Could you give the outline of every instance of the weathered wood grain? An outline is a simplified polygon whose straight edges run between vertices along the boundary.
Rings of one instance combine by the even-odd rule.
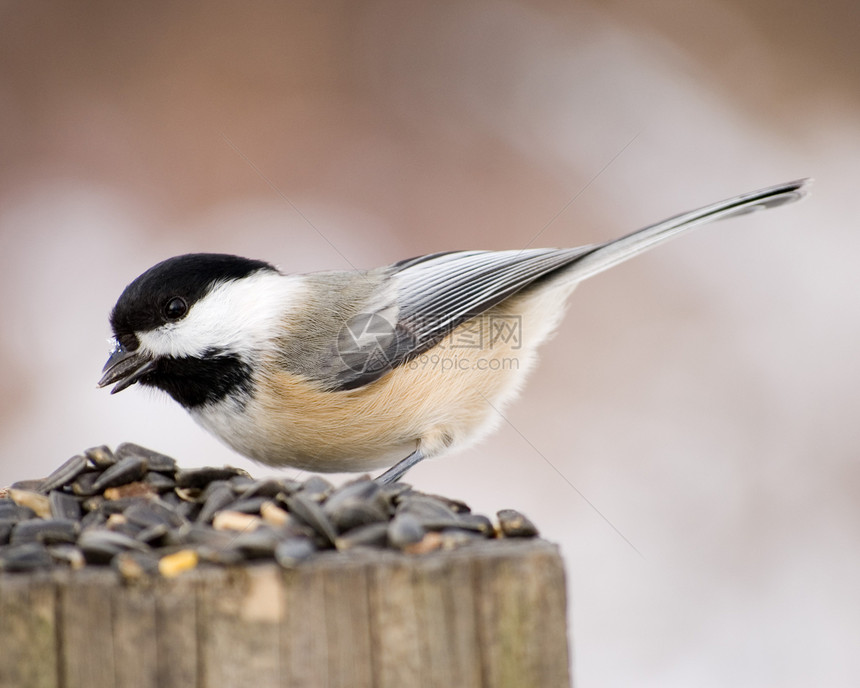
[[[543,547],[523,552],[523,556],[506,556],[506,552],[498,550],[491,556],[476,557],[477,619],[481,641],[482,668],[485,684],[504,688],[522,686],[569,686],[567,642],[565,629],[566,601],[563,569],[559,558]]]
[[[115,685],[130,688],[159,688],[158,677],[157,642],[156,598],[150,585],[145,586],[112,586],[104,590],[103,595],[112,592],[112,609]]]
[[[370,576],[370,610],[372,622],[371,631],[376,685],[385,688],[408,685],[416,685],[423,673],[420,639],[423,631],[413,578],[415,567],[401,557],[384,557],[374,566]]]
[[[333,558],[318,573],[323,581],[323,606],[321,611],[324,616],[325,635],[318,639],[325,640],[324,651],[327,657],[328,686],[342,688],[373,685],[373,658],[371,652],[367,588],[368,584],[368,564],[360,561],[350,562],[342,566]]]
[[[377,551],[325,554],[287,571],[271,563],[231,568],[200,568],[173,579],[156,578],[124,584],[113,571],[88,569],[35,576],[0,574],[0,688],[30,686],[50,688],[168,688],[423,687],[494,688],[512,687],[561,688],[569,685],[564,569],[556,547],[538,540],[490,541],[461,550],[413,556]]]
[[[418,608],[417,615],[422,621],[423,631],[419,636],[422,665],[422,686],[441,688],[454,685],[466,688],[479,688],[482,684],[481,662],[477,660],[481,653],[474,611],[478,592],[475,588],[474,567],[470,558],[457,559],[428,557],[415,569],[414,586]]]
[[[279,685],[281,673],[279,639],[280,626],[284,616],[283,582],[278,569],[274,566],[212,571],[198,588],[197,603],[199,618],[198,632],[201,636],[203,679],[203,686],[230,686],[236,688],[256,688]]]
[[[74,576],[67,576],[58,585],[59,662],[63,678],[60,683],[67,688],[105,688],[116,685],[115,648],[112,607],[112,591],[117,584],[113,571],[81,570]]]
[[[55,688],[59,685],[56,600],[54,587],[49,580],[42,577],[32,579],[22,576],[8,576],[0,586],[0,688],[18,688],[26,685],[35,688]]]
[[[155,593],[157,662],[157,685],[161,688],[188,688],[197,686],[197,677],[202,673],[198,661],[200,632],[198,632],[196,591],[199,583],[192,577],[181,578],[156,582],[157,588]]]

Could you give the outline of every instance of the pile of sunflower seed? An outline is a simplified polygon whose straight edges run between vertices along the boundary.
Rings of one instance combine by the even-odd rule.
[[[488,517],[474,513],[461,501],[421,493],[404,483],[381,485],[365,476],[337,487],[317,475],[302,482],[288,478],[254,479],[244,470],[230,467],[179,468],[174,458],[127,442],[113,450],[101,445],[70,458],[45,479],[21,481],[0,492],[0,571],[23,572],[57,567],[112,566],[127,580],[155,574],[171,577],[202,564],[236,565],[251,560],[272,559],[289,568],[325,549],[389,548],[412,554],[457,548],[491,537],[537,537],[537,530],[525,516],[513,510],[499,511],[496,525]]]

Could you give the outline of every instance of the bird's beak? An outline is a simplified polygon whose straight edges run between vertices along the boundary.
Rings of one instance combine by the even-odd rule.
[[[97,384],[100,388],[117,382],[110,394],[114,394],[138,382],[143,376],[152,371],[156,364],[155,360],[149,355],[139,350],[129,351],[117,341],[103,370],[103,375]]]

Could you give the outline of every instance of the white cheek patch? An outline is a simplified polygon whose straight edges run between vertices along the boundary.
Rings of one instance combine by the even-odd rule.
[[[286,315],[301,304],[304,285],[299,277],[285,276],[267,271],[262,271],[248,277],[220,284],[192,306],[187,316],[178,322],[167,324],[153,331],[136,333],[143,348],[157,356],[186,357],[199,357],[213,348],[224,352],[241,354],[259,349],[279,334]]]

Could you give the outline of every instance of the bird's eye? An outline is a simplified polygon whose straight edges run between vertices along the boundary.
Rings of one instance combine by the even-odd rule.
[[[165,316],[170,320],[177,320],[186,315],[188,308],[186,301],[180,297],[172,297],[166,304],[164,308]]]

